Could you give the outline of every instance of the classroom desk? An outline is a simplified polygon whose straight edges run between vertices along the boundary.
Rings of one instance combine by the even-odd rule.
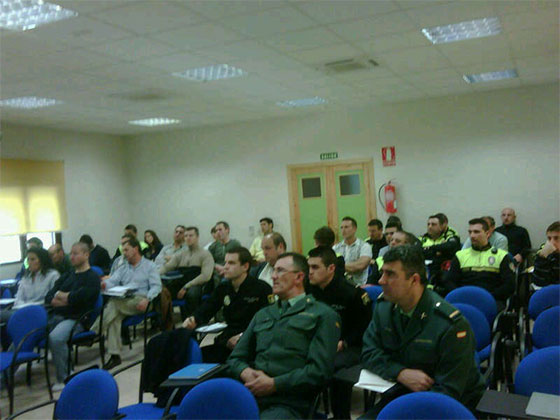
[[[533,419],[539,417],[533,417],[526,414],[525,410],[528,404],[530,397],[522,395],[501,392],[494,390],[486,390],[476,408],[478,412],[489,414],[515,419]]]

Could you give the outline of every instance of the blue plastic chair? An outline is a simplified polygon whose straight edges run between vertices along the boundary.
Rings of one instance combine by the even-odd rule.
[[[45,339],[47,330],[47,314],[45,310],[42,306],[32,305],[17,310],[10,318],[7,327],[7,333],[11,340],[14,350],[0,353],[0,371],[3,375],[7,385],[9,398],[10,414],[13,414],[14,398],[14,375],[17,367],[22,364],[27,364],[27,382],[30,386],[31,362],[40,359],[41,355],[33,350]],[[44,360],[48,391],[52,400],[52,394],[47,361],[48,349],[46,346]]]
[[[171,406],[164,408],[159,407],[154,403],[143,403],[142,400],[143,397],[142,380],[140,386],[139,399],[138,403],[119,408],[119,414],[125,415],[127,419],[144,419],[148,420],[153,419],[160,419],[170,413],[175,413],[179,406]],[[187,365],[195,363],[202,363],[202,353],[198,344],[192,337],[189,341],[189,346],[188,350],[189,354]],[[170,405],[171,401],[167,403]]]
[[[88,313],[83,314],[71,331],[68,342],[68,371],[71,372],[71,349],[74,345],[75,355],[74,363],[78,364],[78,347],[84,345],[91,346],[95,341],[99,341],[100,345],[100,354],[102,362],[104,361],[104,338],[102,334],[98,334],[90,329],[77,333],[75,332],[78,325],[87,325],[89,329],[101,313],[103,308],[103,295],[99,294],[93,310],[86,312]],[[99,330],[102,331],[102,319],[100,319],[100,323]]]
[[[91,266],[90,268],[100,277],[102,277],[104,274],[103,270],[98,266]]]
[[[560,306],[556,306],[545,310],[538,315],[533,325],[532,338],[533,350],[537,350],[542,348],[554,346],[560,346]]]
[[[64,420],[82,419],[87,420],[93,419],[107,420],[116,418],[119,396],[118,388],[114,379],[110,373],[106,371],[98,369],[89,369],[77,374],[68,382],[62,391],[58,400],[53,400],[36,405],[20,412],[10,418],[14,418],[41,407],[51,404],[55,404],[53,415],[53,419]]]
[[[382,420],[405,419],[439,419],[458,420],[475,419],[472,413],[463,405],[454,399],[446,395],[434,392],[416,392],[404,395],[392,401],[384,407],[378,415],[377,419]]]
[[[497,315],[497,306],[494,297],[486,290],[482,288],[474,286],[464,286],[453,290],[446,296],[445,300],[452,304],[459,303],[465,303],[474,306],[482,312],[488,321],[489,326],[492,328],[495,319]]]
[[[453,304],[465,317],[469,323],[474,334],[477,346],[476,347],[478,357],[480,362],[488,360],[491,352],[491,331],[487,319],[482,312],[472,305],[461,303]]]
[[[560,395],[560,377],[557,372],[560,372],[560,346],[554,346],[534,351],[521,360],[516,372],[515,377],[514,386],[516,394],[531,396],[532,392],[537,392]]]
[[[129,331],[130,327],[133,327],[134,335],[134,339],[136,336],[136,326],[143,322],[144,342],[144,351],[147,343],[147,325],[149,319],[157,318],[159,316],[158,312],[153,309],[154,302],[152,300],[148,305],[145,312],[140,314],[128,316],[124,318],[121,325],[121,329],[126,329]],[[132,338],[129,343],[129,348],[132,349]],[[152,310],[149,309],[152,308]]]
[[[528,313],[531,319],[535,320],[540,313],[549,308],[560,305],[560,285],[549,285],[540,289],[534,293],[531,297],[529,301],[528,309]]]
[[[181,403],[177,412],[177,419],[216,419],[220,420],[239,419],[259,419],[259,410],[255,399],[249,390],[239,382],[228,378],[219,378],[206,381],[194,387],[190,392],[186,394]]]
[[[367,293],[369,297],[372,302],[372,312],[375,308],[376,302],[378,297],[382,292],[383,290],[381,286],[375,285],[369,285],[364,287],[364,289]]]

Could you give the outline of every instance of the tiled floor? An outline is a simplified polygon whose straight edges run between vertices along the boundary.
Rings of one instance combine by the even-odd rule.
[[[15,394],[14,413],[49,400],[46,384],[43,362],[32,364],[32,385],[27,387],[25,377],[25,366],[21,366],[15,374]],[[124,406],[138,402],[138,393],[140,373],[140,364],[115,376],[119,391],[119,406]],[[98,343],[91,347],[81,347],[79,351],[79,363],[76,367],[77,371],[95,364],[100,365]],[[140,334],[133,342],[132,351],[125,347],[121,356],[124,363],[114,370],[138,360],[143,357],[143,341]],[[47,419],[52,418],[53,404],[22,415],[21,419]],[[363,413],[363,395],[361,390],[354,388],[352,419]],[[7,391],[3,388],[0,393],[0,418],[6,418],[9,414],[9,404]],[[156,401],[151,394],[144,394],[144,402]],[[51,381],[54,380],[54,368],[51,362],[49,366],[51,377]],[[207,336],[202,344],[212,341],[212,336]],[[59,396],[59,392],[54,394],[55,399]]]

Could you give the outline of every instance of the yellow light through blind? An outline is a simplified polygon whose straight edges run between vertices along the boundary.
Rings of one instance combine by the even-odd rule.
[[[64,172],[64,163],[59,161],[42,161],[7,159],[0,159],[0,235],[9,235],[33,232],[59,231],[67,228],[67,217],[65,195]]]

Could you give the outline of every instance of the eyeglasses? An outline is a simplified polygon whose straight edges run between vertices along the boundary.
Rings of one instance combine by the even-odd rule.
[[[291,272],[293,273],[297,273],[301,271],[297,270],[287,270],[281,267],[279,268],[274,267],[272,272],[273,274],[277,274],[280,278],[281,277],[287,273]]]

